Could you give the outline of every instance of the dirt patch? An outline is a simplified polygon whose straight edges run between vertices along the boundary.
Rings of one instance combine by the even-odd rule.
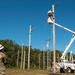
[[[15,69],[6,69],[6,75],[48,75],[48,71],[46,70],[27,70]]]
[[[33,70],[35,69],[31,70],[28,70],[24,69],[26,70],[16,69],[8,69],[7,67],[6,71],[6,75],[75,75],[74,73],[66,73],[54,74],[49,72],[51,71],[43,70]]]

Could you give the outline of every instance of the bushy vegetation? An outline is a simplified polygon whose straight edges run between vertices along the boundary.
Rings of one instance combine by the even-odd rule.
[[[6,39],[7,40],[0,40],[0,44],[4,45],[5,48],[4,51],[5,52],[7,56],[7,60],[6,67],[17,67],[17,63],[16,65],[17,61],[17,57],[18,49],[20,51],[19,56],[19,66],[20,68],[21,60],[21,53],[22,49],[20,45],[19,45],[14,41]],[[39,53],[40,55],[40,60],[41,58],[40,63],[40,67],[42,70],[43,66],[43,50],[38,49],[34,48],[33,50],[31,46],[30,60],[30,64],[31,66],[30,67],[34,69],[38,69],[39,67]],[[25,47],[26,55],[25,54],[26,58],[25,63],[25,68],[27,68],[28,58],[28,46],[23,46]],[[49,57],[50,61],[49,63],[51,64],[53,60],[53,51],[50,51],[49,49],[49,53],[50,59]],[[60,58],[61,54],[60,50],[56,50],[56,60],[57,62],[59,58],[58,57],[58,53]],[[44,51],[45,55],[45,65],[47,65],[47,51]],[[73,55],[75,59],[75,55],[73,53]],[[70,53],[67,54],[70,55]],[[45,67],[46,69],[46,66]]]

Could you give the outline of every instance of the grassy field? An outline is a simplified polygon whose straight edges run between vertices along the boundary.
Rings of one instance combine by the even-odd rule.
[[[49,71],[45,70],[26,70],[14,69],[7,69],[6,67],[6,75],[49,75],[51,73]],[[68,73],[61,73],[58,75],[75,75],[74,73],[68,74],[70,73],[66,74]]]

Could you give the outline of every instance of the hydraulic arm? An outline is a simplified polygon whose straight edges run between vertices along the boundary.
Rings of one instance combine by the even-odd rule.
[[[65,49],[65,50],[62,55],[60,59],[63,60],[61,59],[66,59],[64,58],[66,55],[68,50],[75,39],[75,35],[74,35],[71,40],[70,42]]]
[[[70,42],[65,49],[65,50],[62,55],[60,59],[62,60],[66,58],[65,57],[67,53],[68,50],[75,39],[75,32],[67,28],[56,23],[55,24],[55,25],[63,29],[72,33],[73,35],[73,37],[72,37]]]

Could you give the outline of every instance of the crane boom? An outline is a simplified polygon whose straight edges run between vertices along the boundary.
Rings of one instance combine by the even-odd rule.
[[[75,32],[67,28],[56,23],[55,24],[55,25],[63,29],[72,33],[73,35],[73,36],[70,42],[65,49],[65,50],[62,55],[60,59],[61,59],[61,60],[66,58],[64,58],[66,55],[68,50],[75,39]]]
[[[73,36],[70,42],[65,49],[65,50],[62,55],[60,59],[62,59],[60,60],[64,59],[64,57],[65,57],[68,50],[75,39],[75,36]]]
[[[75,32],[67,28],[56,23],[54,24],[59,27],[72,33],[75,34]]]

